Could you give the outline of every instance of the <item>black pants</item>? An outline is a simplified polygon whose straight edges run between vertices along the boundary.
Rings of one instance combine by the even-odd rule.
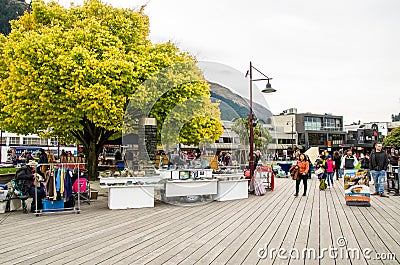
[[[307,190],[307,182],[308,176],[306,175],[302,175],[300,174],[298,179],[296,181],[296,194],[300,193],[299,192],[299,190],[300,182],[303,181],[304,189],[303,195],[304,194],[306,194]]]

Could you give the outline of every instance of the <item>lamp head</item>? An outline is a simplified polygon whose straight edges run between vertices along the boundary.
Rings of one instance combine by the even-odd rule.
[[[270,83],[268,79],[267,85],[266,83],[266,88],[261,91],[261,92],[266,93],[271,93],[276,92],[276,90],[272,88]]]

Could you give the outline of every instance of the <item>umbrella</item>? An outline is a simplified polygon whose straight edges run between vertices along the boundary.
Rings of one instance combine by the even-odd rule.
[[[309,158],[312,163],[313,164],[314,164],[319,155],[319,148],[317,147],[312,147],[308,149],[304,154],[306,154]]]

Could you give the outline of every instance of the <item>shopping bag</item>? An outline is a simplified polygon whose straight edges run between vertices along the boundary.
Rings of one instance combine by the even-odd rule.
[[[266,190],[261,180],[256,180],[258,179],[254,180],[254,194],[258,196],[261,196],[265,194],[266,192]]]
[[[324,169],[321,167],[319,168],[315,171],[315,174],[318,176],[324,173]]]

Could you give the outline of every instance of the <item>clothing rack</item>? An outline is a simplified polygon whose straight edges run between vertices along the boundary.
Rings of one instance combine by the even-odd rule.
[[[34,180],[35,190],[35,215],[38,216],[45,213],[45,214],[50,213],[70,212],[79,214],[81,209],[80,208],[80,188],[78,188],[77,193],[77,202],[74,203],[73,207],[66,208],[62,207],[63,208],[42,209],[38,209],[38,195],[37,188],[38,180],[35,174]],[[36,173],[38,173],[38,169],[43,166],[56,167],[66,168],[73,169],[77,169],[77,180],[79,184],[80,178],[80,171],[82,166],[86,165],[86,163],[70,163],[66,162],[68,163],[44,163],[38,164],[32,167],[34,168]],[[41,185],[41,183],[39,180],[39,185]],[[39,199],[42,200],[42,198]]]

